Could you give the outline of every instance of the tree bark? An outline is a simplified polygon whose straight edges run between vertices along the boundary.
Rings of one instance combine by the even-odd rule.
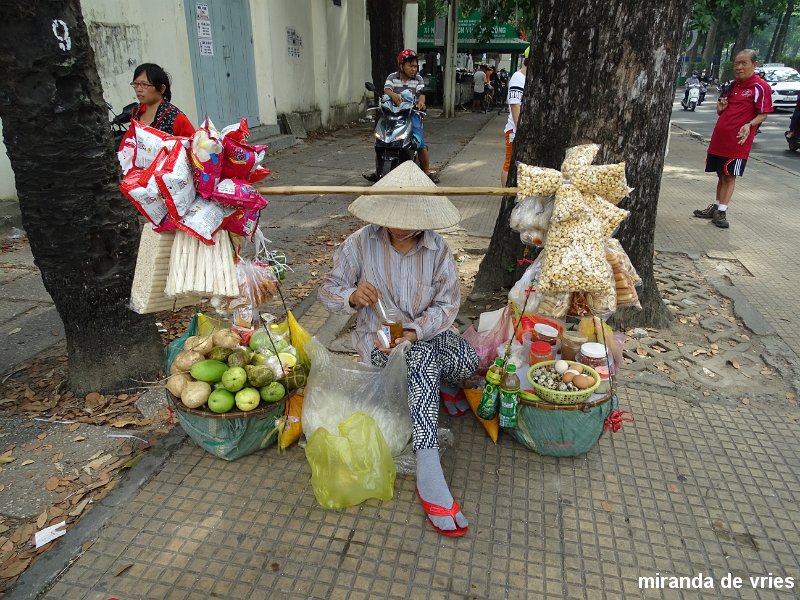
[[[36,265],[63,322],[66,334],[69,382],[74,392],[107,391],[131,386],[131,379],[154,378],[163,359],[160,339],[151,317],[137,315],[127,308],[137,253],[140,227],[136,211],[117,191],[119,173],[105,103],[79,0],[5,0],[0,6],[0,109],[6,147],[15,175],[22,217]]]
[[[748,42],[752,33],[753,25],[753,19],[755,8],[754,4],[752,0],[748,0],[745,4],[739,26],[737,38],[731,53],[731,60],[735,60],[736,55],[742,50],[748,48]]]
[[[520,123],[517,132],[508,185],[516,184],[516,161],[559,169],[567,148],[590,140],[602,145],[596,164],[625,161],[629,184],[635,189],[621,205],[632,213],[617,234],[644,282],[640,294],[644,311],[624,316],[626,322],[660,327],[670,318],[661,300],[653,274],[654,235],[659,192],[679,55],[691,0],[667,0],[656,4],[645,0],[588,0],[572,2],[545,0],[539,3],[532,39],[540,41],[532,46]],[[523,253],[519,236],[509,229],[508,219],[515,199],[505,197],[490,245],[476,279],[476,293],[512,285],[521,273],[515,262]]]
[[[403,0],[367,0],[367,15],[370,22],[370,38],[372,69],[372,79],[378,94],[382,94],[383,87],[387,76],[398,68],[396,60],[397,55],[403,48],[404,41],[402,28],[403,20]]]
[[[770,60],[775,61],[779,61],[784,52],[785,43],[790,21],[795,7],[795,0],[788,0],[787,4],[787,8],[781,20],[776,39]]]
[[[719,21],[715,18],[711,23],[707,33],[702,57],[702,61],[708,66],[711,64],[716,43],[716,39],[719,25]]]

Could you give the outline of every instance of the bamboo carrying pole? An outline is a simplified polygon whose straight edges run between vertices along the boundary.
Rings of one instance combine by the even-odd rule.
[[[479,187],[475,186],[453,187],[385,187],[363,186],[275,186],[258,188],[258,192],[263,195],[328,195],[332,194],[351,195],[408,195],[431,196],[451,196],[484,195],[496,196],[517,195],[518,187]]]

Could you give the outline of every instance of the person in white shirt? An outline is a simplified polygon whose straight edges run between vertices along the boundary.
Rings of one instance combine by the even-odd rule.
[[[504,131],[506,142],[506,150],[505,161],[501,171],[501,185],[505,188],[507,181],[508,171],[510,167],[513,146],[522,105],[529,56],[530,46],[525,50],[522,67],[511,76],[508,86],[507,101],[509,108],[509,116]]]
[[[481,65],[476,65],[476,66],[473,76],[473,81],[474,85],[473,90],[473,105],[472,107],[473,111],[481,111],[481,101],[483,100],[487,80],[485,72],[482,70]]]

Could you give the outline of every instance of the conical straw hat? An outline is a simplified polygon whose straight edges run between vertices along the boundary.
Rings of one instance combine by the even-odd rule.
[[[366,222],[385,227],[410,230],[432,230],[449,228],[460,221],[460,213],[446,196],[407,195],[362,195],[349,205],[348,209],[351,214]],[[412,161],[406,161],[391,171],[372,187],[436,187],[427,175]]]

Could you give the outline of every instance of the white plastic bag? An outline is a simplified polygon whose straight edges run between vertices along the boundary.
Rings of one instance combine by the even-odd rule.
[[[411,437],[411,423],[408,405],[406,351],[411,343],[405,342],[393,349],[384,368],[354,362],[348,357],[340,357],[329,352],[315,337],[305,346],[311,360],[311,368],[305,390],[302,415],[302,428],[308,440],[320,426],[337,436],[339,424],[356,412],[362,412],[373,418],[381,431],[393,456],[400,455]]]

